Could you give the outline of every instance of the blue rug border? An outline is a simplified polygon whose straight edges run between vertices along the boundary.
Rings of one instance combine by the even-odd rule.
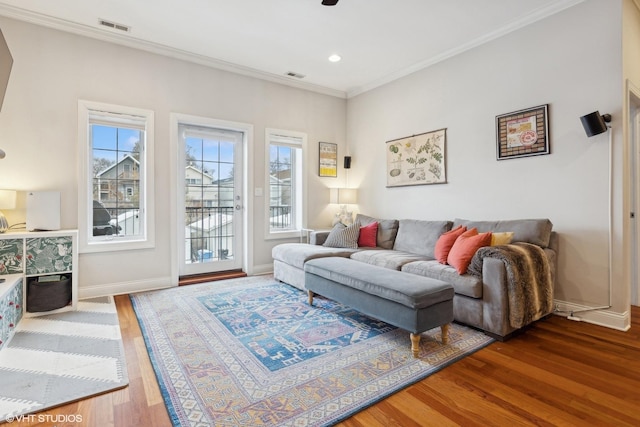
[[[458,356],[446,363],[433,369],[418,377],[414,380],[402,385],[393,388],[387,393],[377,396],[370,401],[358,408],[343,414],[322,424],[321,427],[326,427],[333,426],[341,422],[346,420],[356,414],[365,410],[400,391],[412,386],[447,367],[485,348],[497,340],[487,335],[488,341],[469,352]],[[136,309],[137,304],[135,300],[135,294],[128,294],[137,319],[154,372],[158,384],[173,427],[182,427],[176,411],[164,381],[159,375],[159,366],[150,344],[148,334],[146,328],[141,321],[141,317]],[[291,286],[286,283],[277,281],[274,278],[274,282],[263,286],[269,286],[277,284]],[[189,286],[209,285],[212,283],[208,282]],[[457,322],[453,322],[465,327],[470,328]],[[179,288],[167,288],[166,290]]]
[[[166,385],[163,379],[159,375],[160,369],[151,345],[146,328],[140,314],[136,309],[137,303],[135,299],[135,294],[129,294],[129,297],[140,328],[150,361],[152,365],[155,377],[160,389],[161,394],[168,412],[171,422],[174,427],[181,427],[182,425],[172,402]]]

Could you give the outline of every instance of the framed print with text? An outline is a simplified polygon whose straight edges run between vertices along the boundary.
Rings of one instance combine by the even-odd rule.
[[[319,177],[337,177],[337,144],[333,143],[323,142],[319,142]]]
[[[501,160],[513,158],[539,155],[550,154],[550,150],[548,130],[548,104],[496,116],[497,151],[497,160]]]

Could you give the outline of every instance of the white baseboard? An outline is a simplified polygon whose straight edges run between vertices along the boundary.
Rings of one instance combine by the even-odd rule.
[[[273,263],[269,263],[269,264],[258,265],[254,265],[250,274],[251,275],[261,275],[266,274],[273,273]]]
[[[91,286],[83,286],[79,288],[79,299],[83,299],[113,295],[125,294],[152,290],[163,289],[171,287],[171,277],[160,277],[158,278],[148,279],[135,281],[115,283]]]
[[[83,286],[79,288],[79,299],[83,299],[90,298],[139,292],[169,288],[172,287],[170,277],[161,277],[157,278],[126,282],[114,283],[90,286]],[[273,264],[267,264],[254,266],[250,275],[261,275],[273,273]]]
[[[630,329],[630,312],[628,311],[621,313],[612,312],[604,309],[591,310],[591,307],[569,302],[558,300],[553,301],[560,311],[553,313],[560,316],[567,317],[573,312],[572,318],[581,321],[622,331],[626,331]]]

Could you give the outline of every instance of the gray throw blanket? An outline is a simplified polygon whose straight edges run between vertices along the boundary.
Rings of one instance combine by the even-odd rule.
[[[501,260],[505,265],[507,277],[507,289],[509,308],[509,320],[512,327],[519,328],[539,319],[552,311],[553,303],[553,285],[550,266],[543,249],[536,245],[521,242],[508,245],[481,247],[475,254],[468,269],[468,273],[482,277],[483,258],[489,257]]]

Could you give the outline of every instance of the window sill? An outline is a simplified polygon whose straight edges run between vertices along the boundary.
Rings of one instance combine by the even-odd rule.
[[[271,232],[265,236],[265,240],[273,240],[296,239],[300,239],[304,230],[289,230],[287,231],[275,232]]]
[[[87,242],[83,242],[79,249],[79,253],[88,253],[111,252],[144,249],[149,249],[155,247],[154,243],[148,240],[127,240],[125,241],[114,239],[110,240]]]

